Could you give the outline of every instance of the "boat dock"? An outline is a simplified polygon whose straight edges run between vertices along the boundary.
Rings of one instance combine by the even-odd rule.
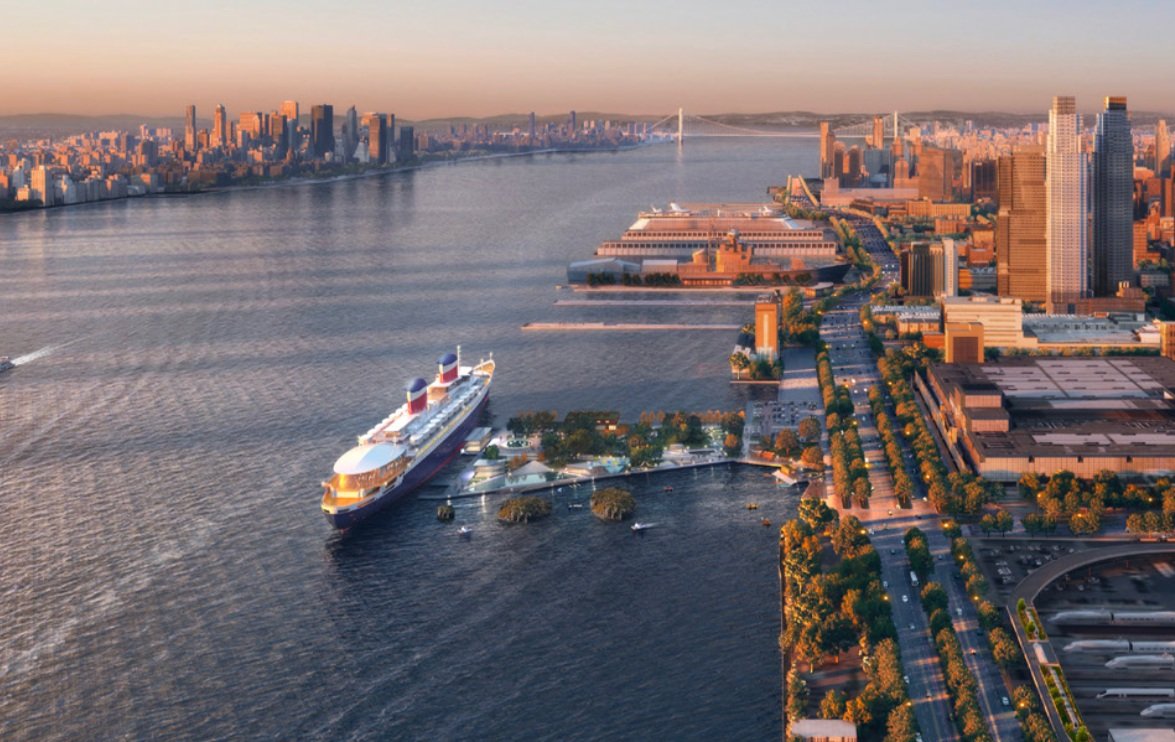
[[[739,330],[741,326],[734,324],[677,324],[631,323],[579,322],[529,322],[521,326],[522,331],[674,331],[719,331],[730,332]]]
[[[647,475],[734,464],[740,464],[778,469],[779,464],[751,458],[715,458],[702,461],[678,464],[673,466],[637,470],[604,475],[569,477],[543,482],[516,485],[481,491],[458,491],[455,481],[451,480],[445,492],[436,494],[419,494],[417,499],[432,501],[445,501],[453,499],[464,499],[489,495],[521,494],[551,490],[569,486],[576,487],[581,485],[627,478],[638,475]]]
[[[724,306],[745,307],[753,304],[754,300],[749,298],[742,300],[726,300],[718,299],[714,300],[696,299],[601,299],[597,300],[583,299],[559,299],[554,302],[555,306],[603,307],[616,306],[681,306],[714,307]]]

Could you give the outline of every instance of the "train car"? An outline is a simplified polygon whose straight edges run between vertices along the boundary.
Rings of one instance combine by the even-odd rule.
[[[1121,688],[1109,688],[1097,694],[1096,698],[1101,699],[1108,698],[1154,700],[1175,700],[1175,688],[1150,688],[1125,687]]]
[[[1175,703],[1162,703],[1152,705],[1140,712],[1140,716],[1148,718],[1175,719]]]
[[[1113,658],[1105,664],[1105,668],[1114,669],[1137,670],[1166,670],[1175,669],[1175,656],[1166,654],[1162,655],[1129,655]]]

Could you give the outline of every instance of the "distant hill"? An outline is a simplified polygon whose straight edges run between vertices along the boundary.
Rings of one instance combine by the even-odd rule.
[[[44,137],[59,137],[94,131],[133,130],[144,124],[153,128],[168,127],[179,132],[183,126],[182,116],[153,117],[131,114],[117,114],[94,116],[54,113],[0,115],[0,139],[24,139]],[[781,111],[758,113],[699,113],[706,118],[735,126],[782,129],[797,128],[816,128],[821,120],[829,120],[835,128],[866,121],[878,112],[844,113],[820,113],[808,111]],[[922,123],[938,121],[959,126],[969,119],[978,127],[1016,127],[1047,121],[1047,112],[1015,113],[992,111],[970,112],[950,110],[900,111],[903,118]],[[398,119],[397,123],[414,126],[420,132],[451,127],[486,125],[497,128],[526,127],[530,113],[508,113],[485,117],[448,117],[417,120]],[[640,114],[611,113],[594,111],[577,111],[577,121],[603,120],[653,122],[676,115],[676,111],[662,113]],[[1175,123],[1175,115],[1153,112],[1131,111],[1131,121],[1137,127],[1151,127],[1159,117]],[[566,122],[570,112],[535,116],[539,125]],[[200,128],[212,128],[210,119],[199,119]],[[336,107],[336,126],[340,120],[340,111]],[[308,125],[308,116],[302,115],[303,125]]]

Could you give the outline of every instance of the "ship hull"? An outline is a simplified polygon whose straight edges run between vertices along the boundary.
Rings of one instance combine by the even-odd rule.
[[[395,485],[387,487],[364,505],[350,509],[324,513],[327,520],[336,529],[345,530],[369,519],[376,514],[414,491],[429,481],[460,452],[463,443],[480,418],[489,398],[488,392],[451,434],[424,458],[411,466]]]

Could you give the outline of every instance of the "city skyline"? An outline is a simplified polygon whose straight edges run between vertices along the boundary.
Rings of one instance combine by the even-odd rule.
[[[835,14],[771,13],[743,0],[720,7],[695,1],[636,8],[610,1],[586,7],[528,3],[486,11],[464,0],[451,0],[419,10],[358,3],[339,9],[259,2],[218,13],[119,0],[97,7],[62,0],[47,8],[17,7],[5,13],[15,33],[8,52],[18,62],[0,72],[6,92],[0,114],[44,113],[172,115],[189,103],[221,102],[230,110],[252,109],[272,98],[353,102],[361,110],[397,109],[407,119],[573,109],[641,114],[676,110],[740,113],[788,110],[835,111],[936,109],[1036,111],[1059,90],[1092,104],[1110,90],[1130,98],[1134,111],[1165,110],[1175,103],[1175,83],[1149,72],[1162,65],[1161,44],[1138,44],[1125,26],[1136,9],[1158,28],[1175,19],[1175,10],[1135,2],[1110,10],[1089,3],[1017,5],[1001,0],[982,9],[889,6],[882,15],[857,0],[841,3]],[[89,55],[83,77],[75,58],[60,51],[92,44],[94,29],[102,29],[103,47],[120,53]],[[136,18],[136,23],[111,23],[110,18]],[[167,28],[167,33],[144,33],[143,28]]]

